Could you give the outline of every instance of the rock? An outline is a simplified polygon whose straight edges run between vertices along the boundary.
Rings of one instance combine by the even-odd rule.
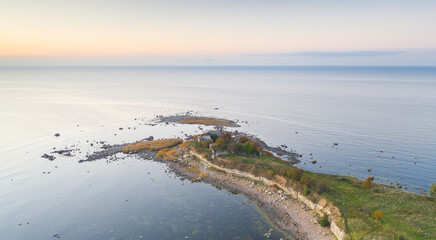
[[[55,133],[54,135],[55,137],[59,137],[61,135],[59,133]]]
[[[54,156],[50,155],[49,155],[45,153],[45,154],[41,156],[41,158],[45,158],[51,161],[52,161],[56,158]]]

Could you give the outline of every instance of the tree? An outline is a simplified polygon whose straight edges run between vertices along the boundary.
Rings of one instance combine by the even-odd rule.
[[[366,180],[365,178],[365,182],[364,180],[361,185],[363,187],[371,187],[373,185],[372,180],[369,176]]]
[[[244,149],[247,154],[252,154],[255,150],[253,147],[251,142],[245,142],[244,145]]]
[[[299,181],[301,178],[303,174],[303,171],[300,169],[296,167],[293,167],[291,175],[292,175],[292,179],[296,181]]]
[[[374,216],[376,220],[381,219],[384,217],[382,211],[378,210],[374,212]]]
[[[225,132],[223,135],[223,137],[226,142],[230,142],[232,138],[232,136],[230,132]]]
[[[436,197],[436,184],[434,183],[432,183],[429,191],[430,197]]]
[[[237,143],[229,143],[227,147],[227,150],[232,153],[238,153],[239,151]]]
[[[219,135],[214,134],[210,134],[211,139],[215,142],[217,140],[218,136]]]
[[[219,136],[216,140],[216,143],[221,149],[225,149],[226,147],[226,142],[224,138],[220,136],[220,138]]]

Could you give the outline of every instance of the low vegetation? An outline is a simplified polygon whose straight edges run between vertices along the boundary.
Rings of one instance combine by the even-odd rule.
[[[276,181],[301,193],[313,202],[329,202],[339,209],[340,221],[335,221],[338,226],[345,231],[350,239],[436,239],[436,201],[434,197],[436,192],[436,185],[432,183],[428,196],[418,195],[375,183],[372,182],[373,178],[368,178],[362,181],[353,177],[332,175],[305,171],[291,165],[287,162],[269,152],[263,151],[258,143],[254,140],[244,136],[240,137],[234,137],[229,133],[223,133],[200,142],[196,139],[184,142],[180,139],[170,139],[142,142],[122,148],[124,153],[130,153],[142,150],[158,151],[157,158],[164,160],[175,160],[188,148],[194,150],[214,164],[229,169],[236,169],[258,177],[262,177]],[[197,166],[190,166],[187,170],[197,175],[199,179],[207,177],[207,173],[201,173]],[[329,226],[329,216],[325,215],[319,221],[322,226]],[[213,153],[218,151],[227,151],[228,155],[213,157]]]
[[[284,181],[286,185],[300,192],[312,201],[317,202],[324,198],[340,210],[342,219],[336,223],[353,239],[436,239],[436,203],[434,198],[418,195],[375,183],[369,178],[363,181],[350,177],[325,174],[306,171],[292,166],[287,162],[259,148],[256,142],[246,137],[235,138],[223,135],[205,142],[192,141],[191,144],[196,151],[206,157],[213,163],[224,168],[233,169],[249,173],[255,176]],[[229,151],[229,155],[211,158],[211,148]],[[324,226],[328,221],[328,215],[322,219]],[[430,192],[434,195],[436,186]]]
[[[144,150],[151,151],[158,151],[165,148],[169,148],[180,144],[184,141],[183,140],[174,138],[175,139],[164,139],[151,141],[139,142],[133,145],[129,145],[123,148],[122,151],[124,153],[132,153]]]
[[[330,225],[329,218],[328,220],[328,216],[329,215],[325,214],[321,217],[320,221],[320,225],[324,227],[329,227]]]
[[[176,147],[172,147],[174,148],[165,148],[158,151],[156,155],[156,158],[162,160],[175,160],[179,158],[179,151],[180,149]]]
[[[210,118],[185,118],[181,120],[180,121],[180,122],[190,124],[199,124],[204,125],[221,126],[232,126],[233,124],[231,121],[227,120],[221,120]]]

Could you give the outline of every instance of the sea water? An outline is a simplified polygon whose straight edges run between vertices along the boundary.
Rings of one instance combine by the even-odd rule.
[[[147,239],[177,239],[187,237],[194,239],[231,239],[238,236],[244,239],[261,239],[271,225],[252,203],[242,196],[230,194],[206,184],[188,183],[169,173],[163,164],[136,159],[131,157],[112,162],[104,160],[91,163],[76,163],[90,153],[100,150],[97,145],[89,146],[92,141],[105,141],[110,144],[136,141],[152,135],[156,138],[177,137],[200,132],[197,126],[145,125],[159,115],[168,115],[192,111],[199,115],[213,116],[237,120],[242,127],[237,130],[254,134],[274,146],[284,145],[302,155],[299,167],[313,171],[354,176],[363,179],[372,175],[382,184],[401,184],[406,191],[418,192],[418,188],[428,189],[431,183],[436,181],[436,68],[427,67],[29,67],[0,68],[0,218],[2,239],[26,238],[45,239],[59,233],[67,239],[123,239],[143,237]],[[59,157],[52,162],[39,157],[56,149],[75,148],[82,150],[71,157]],[[60,133],[60,137],[53,137],[54,133]]]

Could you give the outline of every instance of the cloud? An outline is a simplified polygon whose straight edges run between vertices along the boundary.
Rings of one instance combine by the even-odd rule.
[[[369,57],[382,56],[399,54],[406,53],[402,51],[299,51],[297,52],[293,52],[271,53],[262,53],[248,54],[244,54],[245,56],[264,57]]]

